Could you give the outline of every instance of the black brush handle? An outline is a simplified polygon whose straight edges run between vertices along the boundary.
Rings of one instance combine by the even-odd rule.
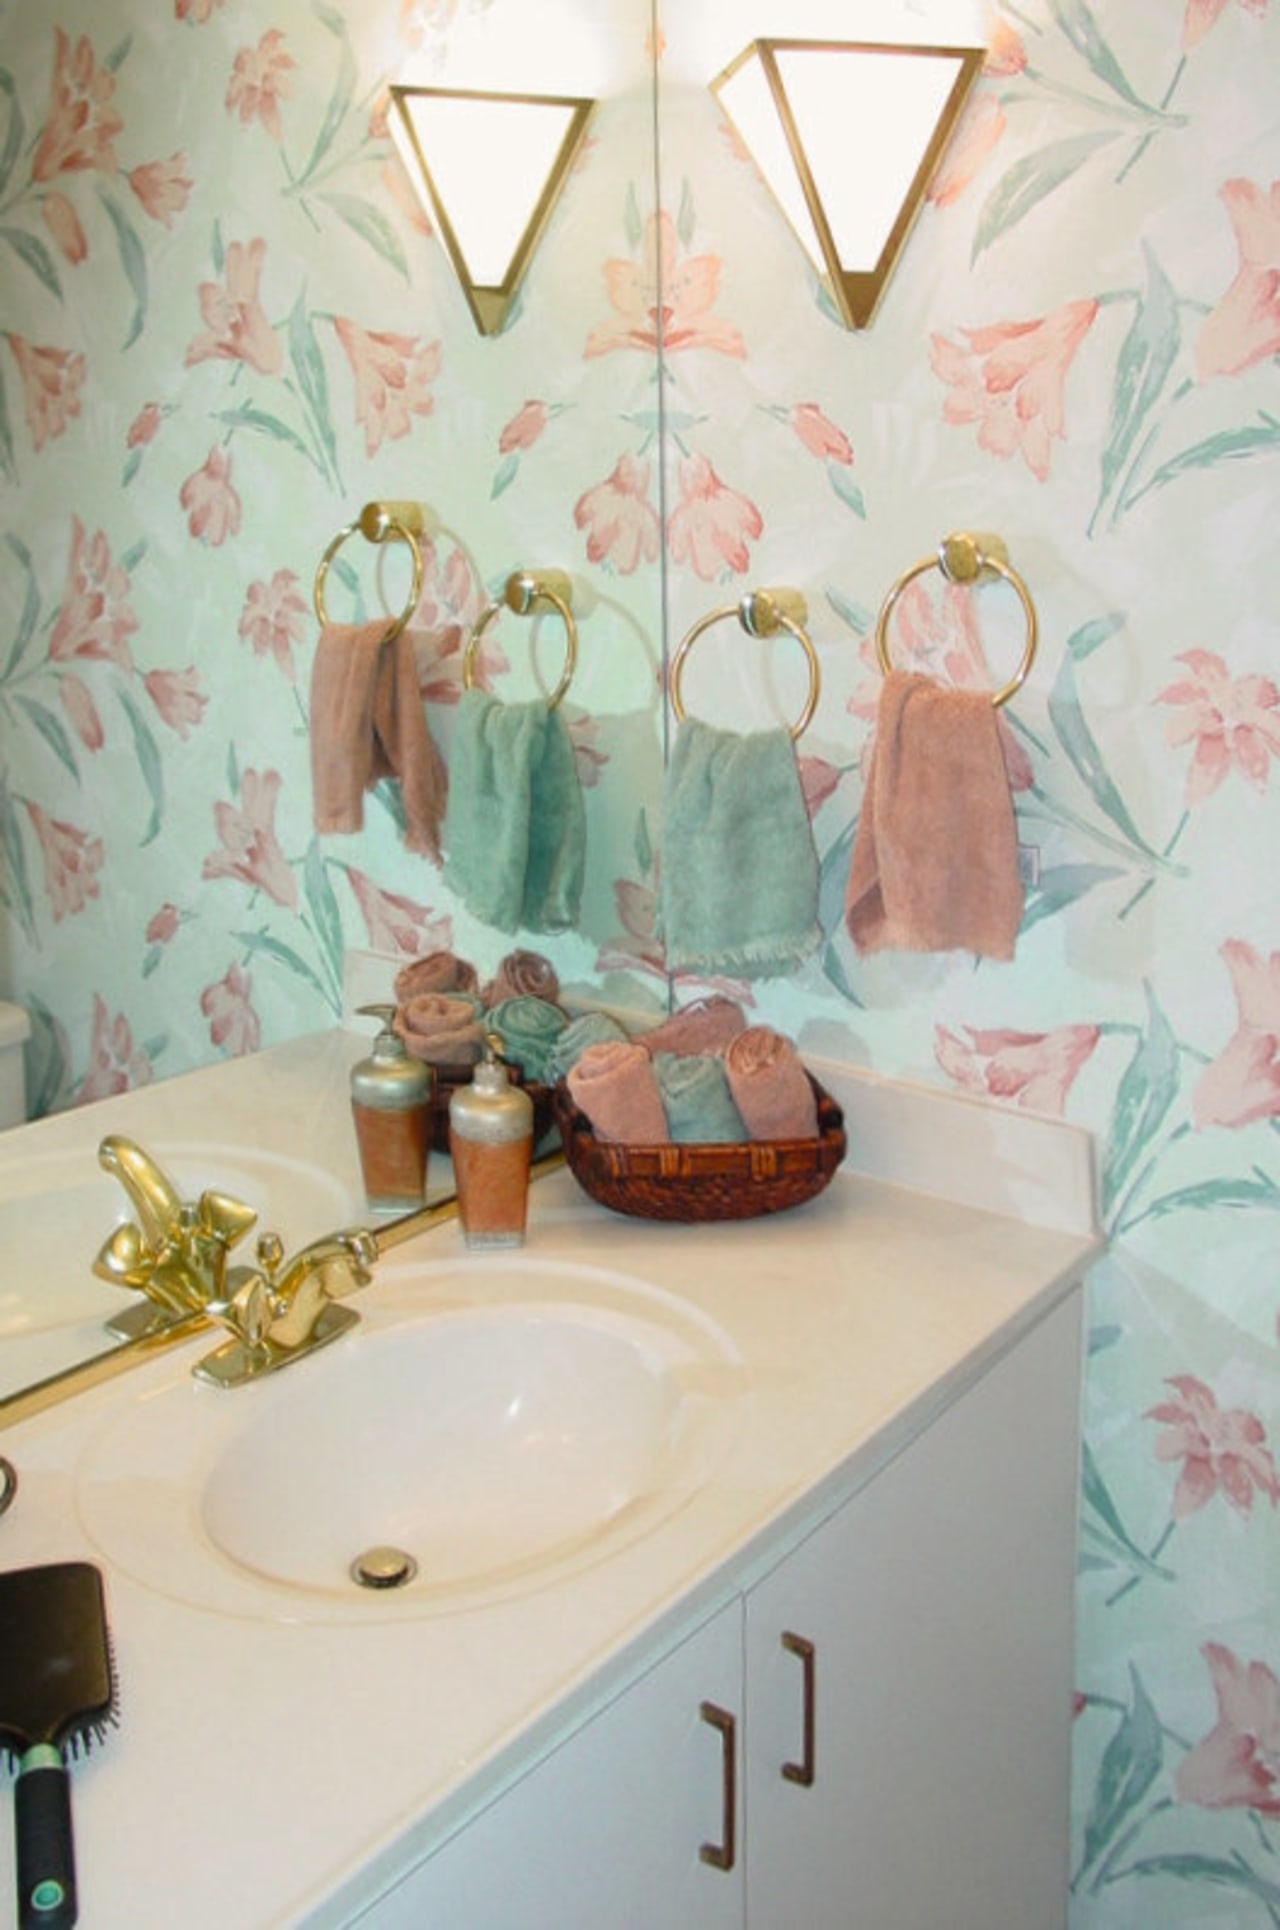
[[[67,1930],[77,1922],[77,1909],[70,1799],[70,1777],[56,1750],[42,1746],[24,1756],[14,1791],[17,1880],[20,1930]]]

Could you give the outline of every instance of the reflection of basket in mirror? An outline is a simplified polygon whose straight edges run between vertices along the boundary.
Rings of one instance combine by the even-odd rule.
[[[688,1222],[755,1217],[802,1204],[824,1190],[843,1159],[846,1148],[843,1113],[833,1098],[809,1075],[817,1103],[819,1135],[813,1139],[714,1144],[629,1145],[599,1140],[562,1081],[550,1095],[568,1164],[577,1181],[593,1199],[619,1213],[648,1218]]]

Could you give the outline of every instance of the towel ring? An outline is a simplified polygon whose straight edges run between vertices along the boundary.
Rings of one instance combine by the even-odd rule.
[[[557,570],[513,572],[506,580],[501,598],[486,608],[473,628],[466,646],[463,662],[463,685],[468,690],[475,686],[475,664],[480,643],[485,632],[504,606],[517,614],[536,613],[538,604],[550,606],[560,617],[566,631],[566,658],[560,682],[548,700],[548,711],[555,711],[571,685],[577,661],[578,631],[572,608],[573,587],[569,575]]]
[[[791,741],[797,741],[811,722],[820,697],[821,679],[817,657],[806,630],[807,606],[802,593],[785,587],[746,592],[737,604],[718,608],[696,622],[681,641],[672,660],[669,676],[670,705],[678,723],[686,716],[679,688],[685,661],[698,638],[715,623],[736,615],[743,629],[753,636],[767,638],[783,630],[795,638],[804,650],[809,669],[809,692],[800,716],[790,730]]]
[[[944,538],[935,554],[925,558],[906,570],[889,589],[879,612],[875,632],[875,644],[881,671],[887,675],[893,667],[887,641],[888,621],[901,594],[914,579],[937,566],[951,583],[972,584],[985,574],[999,576],[1014,589],[1022,605],[1026,623],[1026,637],[1022,658],[1011,679],[991,696],[993,708],[1002,707],[1021,687],[1033,663],[1037,646],[1038,628],[1035,608],[1025,582],[1009,563],[1006,547],[1000,537],[958,531]]]
[[[313,593],[314,608],[321,624],[328,624],[324,592],[329,569],[339,550],[349,537],[358,532],[375,545],[391,540],[402,541],[409,548],[412,572],[409,594],[403,611],[393,621],[384,641],[391,641],[405,629],[418,603],[423,585],[423,563],[418,537],[431,532],[434,519],[424,506],[418,503],[372,501],[365,505],[356,519],[343,528],[325,549],[316,572]]]

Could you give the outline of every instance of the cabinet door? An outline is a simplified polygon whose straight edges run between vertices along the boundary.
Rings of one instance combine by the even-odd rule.
[[[736,1602],[717,1615],[550,1754],[357,1920],[378,1930],[659,1930],[741,1930],[744,1911],[739,1778],[742,1677],[742,1606]],[[720,1710],[732,1720],[728,1733],[707,1717]]]
[[[748,1926],[757,1930],[1051,1930],[1065,1921],[1074,1544],[1078,1453],[1079,1293],[1048,1316],[750,1593],[746,1610],[747,1698]],[[805,1691],[812,1694],[812,1719],[806,1748]]]

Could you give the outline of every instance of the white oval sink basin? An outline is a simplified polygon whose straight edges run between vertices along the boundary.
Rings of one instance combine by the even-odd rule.
[[[733,1349],[702,1318],[660,1292],[591,1269],[539,1268],[524,1259],[415,1269],[389,1305],[365,1306],[362,1326],[333,1346],[259,1384],[228,1390],[201,1388],[186,1375],[135,1403],[89,1446],[77,1485],[82,1520],[103,1552],[143,1582],[185,1600],[231,1612],[311,1621],[428,1613],[528,1588],[594,1561],[665,1519],[705,1482],[728,1442],[739,1383]],[[402,1551],[417,1571],[396,1589],[367,1592],[351,1575],[353,1561],[379,1546]],[[424,1290],[449,1301],[423,1310]]]

